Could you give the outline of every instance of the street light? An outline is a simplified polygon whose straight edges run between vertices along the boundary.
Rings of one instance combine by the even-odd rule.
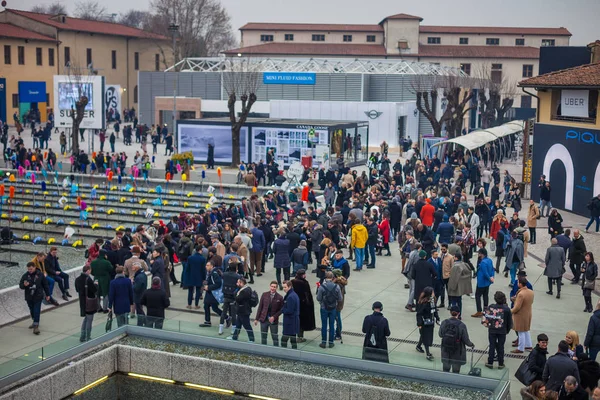
[[[175,131],[176,117],[176,103],[178,80],[178,74],[175,68],[174,74],[175,73],[174,85],[173,96],[173,104],[172,125],[172,129],[174,142],[175,152],[179,151],[178,150],[177,135]],[[176,38],[178,34],[179,29],[179,25],[173,23],[169,25],[168,31],[172,33],[173,57],[173,65],[177,64],[176,63]]]

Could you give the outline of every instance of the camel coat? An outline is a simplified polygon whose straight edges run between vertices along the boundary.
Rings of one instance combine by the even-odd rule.
[[[534,292],[526,287],[525,287],[518,290],[512,311],[513,317],[513,329],[517,332],[525,332],[530,331],[532,316],[532,306],[534,299]]]
[[[534,204],[530,205],[527,218],[527,226],[530,228],[536,228],[537,226],[537,218],[540,214],[540,211],[538,205],[534,203]]]

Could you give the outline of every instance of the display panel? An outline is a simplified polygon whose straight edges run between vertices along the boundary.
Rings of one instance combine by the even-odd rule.
[[[59,110],[67,110],[75,107],[75,103],[83,96],[88,97],[88,103],[85,107],[85,110],[93,110],[93,83],[79,83],[81,84],[63,82],[59,82],[58,87],[58,91],[59,99],[58,103]]]
[[[105,129],[105,123],[104,80],[104,76],[78,76],[54,75],[54,103],[58,109],[55,113],[56,127],[72,127],[72,109],[75,109],[75,103],[84,95],[88,98],[88,102],[84,110],[84,116],[79,128],[84,129]]]
[[[208,144],[214,145],[214,162],[220,164],[230,164],[232,161],[232,138],[231,127],[227,125],[206,125],[177,123],[179,152],[186,152],[191,151],[194,156],[194,160],[201,163],[206,163],[208,155]],[[242,127],[240,131],[240,155],[241,161],[247,162],[247,145],[248,127]]]
[[[252,161],[257,162],[260,160],[266,160],[266,153],[273,148],[275,156],[275,161],[281,166],[288,166],[295,162],[300,162],[303,156],[314,155],[314,148],[318,145],[328,145],[328,131],[325,129],[317,129],[306,127],[252,127]],[[315,159],[318,164],[321,160]]]

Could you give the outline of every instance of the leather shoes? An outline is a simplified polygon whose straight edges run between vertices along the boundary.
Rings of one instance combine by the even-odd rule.
[[[475,314],[471,315],[471,317],[478,318],[482,316],[483,316],[483,312],[476,312]]]
[[[514,354],[523,354],[524,352],[518,349],[514,349],[516,350],[512,350],[511,353]]]

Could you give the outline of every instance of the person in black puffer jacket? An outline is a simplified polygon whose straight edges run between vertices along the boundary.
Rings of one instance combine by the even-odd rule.
[[[252,327],[250,323],[250,315],[252,311],[251,298],[253,291],[250,286],[247,285],[247,281],[241,276],[236,283],[239,289],[236,294],[235,299],[237,307],[237,316],[236,327],[233,335],[227,339],[237,340],[242,326],[246,329],[250,343],[254,343],[254,335]]]
[[[235,296],[238,290],[237,283],[238,280],[241,276],[237,272],[239,262],[237,257],[234,256],[229,259],[229,263],[227,271],[222,275],[223,285],[223,289],[222,287],[224,302],[223,300],[222,313],[220,318],[219,331],[219,335],[223,335],[224,323],[229,328],[236,319],[236,305]],[[232,328],[232,335],[234,330],[236,328]]]
[[[536,374],[532,381],[538,380],[542,380],[543,371],[545,366],[548,352],[547,350],[548,340],[548,336],[543,333],[537,336],[537,343],[535,347],[531,352],[529,356],[528,370]]]
[[[148,327],[158,329],[162,329],[165,315],[165,311],[164,310],[170,306],[170,301],[164,289],[160,278],[156,276],[152,280],[152,284],[151,288],[146,290],[142,296],[141,301],[142,305],[146,306],[145,326]]]

